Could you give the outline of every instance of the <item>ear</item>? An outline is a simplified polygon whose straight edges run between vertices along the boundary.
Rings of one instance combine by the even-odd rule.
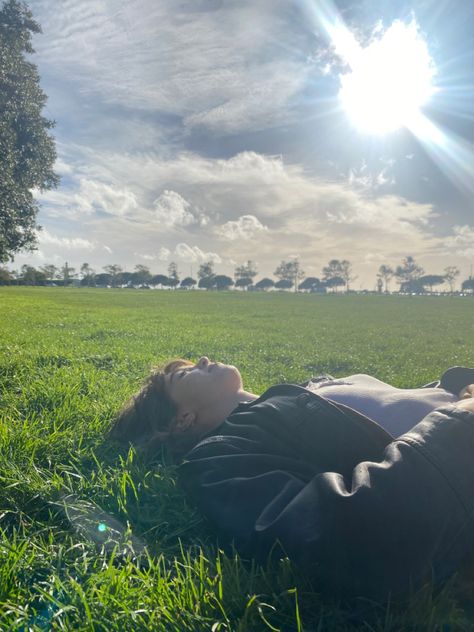
[[[185,432],[191,429],[191,427],[195,424],[196,418],[196,413],[188,409],[184,409],[177,412],[176,418],[175,427],[179,432]]]

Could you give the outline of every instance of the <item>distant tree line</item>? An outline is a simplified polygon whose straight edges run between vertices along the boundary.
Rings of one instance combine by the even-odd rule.
[[[352,271],[352,264],[346,260],[331,259],[323,268],[320,278],[311,276],[306,277],[298,258],[282,260],[273,273],[276,279],[265,277],[255,281],[258,272],[255,263],[250,260],[234,269],[234,279],[227,275],[215,273],[213,260],[200,264],[196,280],[190,276],[180,277],[177,264],[173,261],[168,265],[167,274],[153,274],[146,265],[137,264],[132,272],[124,270],[119,264],[104,265],[101,272],[96,272],[89,263],[83,263],[78,271],[66,263],[60,267],[50,264],[37,268],[24,264],[19,271],[12,271],[0,266],[0,285],[79,285],[85,287],[139,288],[157,288],[222,290],[235,289],[245,291],[254,291],[271,289],[327,293],[325,292],[350,291],[350,284],[357,278]],[[393,268],[388,265],[381,265],[377,273],[376,287],[378,293],[390,293],[390,280],[395,279],[399,286],[398,291],[402,293],[432,293],[438,286],[447,283],[452,294],[460,270],[454,266],[445,267],[443,275],[425,274],[423,268],[417,264],[412,256],[407,256],[398,267]],[[474,292],[474,280],[471,276],[462,282],[461,287],[462,292]]]
[[[395,278],[399,285],[399,292],[406,293],[423,293],[427,291],[433,292],[434,288],[446,283],[449,287],[451,293],[454,292],[455,283],[460,274],[460,270],[455,266],[447,266],[444,270],[444,274],[426,274],[423,268],[417,264],[412,256],[408,256],[402,260],[402,264],[393,269],[392,267],[385,265],[380,265],[377,275],[377,290],[380,292],[388,292],[391,279]],[[461,290],[473,292],[474,288],[474,280],[471,276],[461,283]]]

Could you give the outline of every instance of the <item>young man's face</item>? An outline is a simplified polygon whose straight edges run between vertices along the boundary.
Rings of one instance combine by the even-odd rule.
[[[242,388],[242,379],[239,371],[235,366],[211,361],[204,355],[197,364],[180,367],[165,377],[166,387],[169,396],[178,405],[178,412],[187,411],[195,413],[200,424],[205,423],[206,418],[212,419],[214,410],[219,407],[223,401],[228,400]]]

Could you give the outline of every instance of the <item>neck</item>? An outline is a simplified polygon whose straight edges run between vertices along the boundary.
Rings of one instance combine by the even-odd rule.
[[[244,390],[239,390],[237,394],[237,396],[238,400],[236,405],[239,403],[247,401],[252,401],[258,398],[259,396]]]
[[[228,399],[224,401],[220,400],[218,403],[214,403],[211,410],[203,411],[201,419],[205,420],[205,424],[199,423],[199,434],[202,435],[218,427],[231,413],[240,403],[256,400],[259,396],[241,389],[235,393]]]
[[[216,411],[215,419],[220,419],[220,423],[241,403],[254,400],[258,398],[258,395],[248,392],[242,389],[241,389],[235,393],[228,399],[224,401],[220,402],[220,405]]]

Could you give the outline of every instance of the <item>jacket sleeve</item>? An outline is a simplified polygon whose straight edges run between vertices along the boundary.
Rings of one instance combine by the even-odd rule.
[[[314,580],[319,590],[347,597],[362,596],[378,600],[407,593],[411,587],[416,589],[426,581],[438,582],[447,578],[472,551],[474,540],[474,413],[449,405],[432,412],[408,432],[387,445],[381,462],[364,461],[355,466],[350,477],[344,478],[339,472],[322,472],[306,481],[286,467],[282,459],[259,458],[259,454],[248,454],[239,442],[214,441],[196,448],[181,467],[182,481],[188,492],[221,535],[233,542],[244,557],[253,557],[263,563],[277,540],[283,552]]]

